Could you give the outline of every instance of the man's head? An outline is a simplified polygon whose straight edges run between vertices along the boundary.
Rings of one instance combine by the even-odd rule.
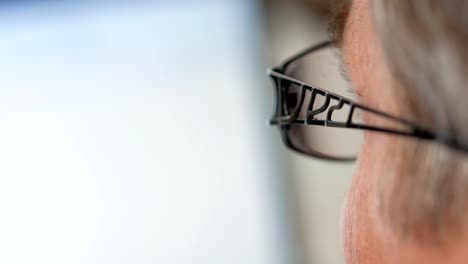
[[[467,141],[468,135],[468,90],[465,86],[468,82],[468,54],[463,47],[468,40],[468,2],[455,0],[445,1],[436,0],[418,1],[394,0],[356,0],[341,2],[334,25],[336,29],[332,35],[341,41],[344,60],[349,71],[353,88],[359,91],[362,103],[396,115],[408,117],[413,121],[441,133],[453,136],[461,141]],[[466,224],[466,213],[468,198],[468,157],[440,145],[377,133],[366,133],[363,148],[359,159],[355,177],[350,188],[344,218],[344,235],[347,261],[352,263],[468,263]],[[368,117],[367,122],[379,122]]]

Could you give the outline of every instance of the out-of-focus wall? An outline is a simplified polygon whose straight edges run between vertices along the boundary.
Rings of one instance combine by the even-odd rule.
[[[289,179],[293,187],[292,192],[295,198],[298,217],[296,231],[302,245],[303,263],[344,263],[342,251],[340,220],[346,189],[349,182],[354,165],[320,161],[302,156],[283,148],[289,164]],[[327,29],[325,21],[313,9],[315,1],[305,1],[294,0],[290,1],[265,1],[266,10],[267,42],[267,49],[269,54],[270,64],[275,64],[305,47],[323,40],[327,38]],[[320,2],[319,12],[323,12],[323,1],[317,1]]]
[[[54,1],[0,1],[0,263],[48,263],[125,264],[129,263],[184,264],[273,264],[294,263],[289,252],[288,227],[282,184],[278,183],[280,164],[276,159],[280,142],[269,144],[273,131],[266,126],[261,108],[265,97],[260,97],[264,82],[264,73],[258,37],[261,33],[256,1],[195,1],[134,0]]]

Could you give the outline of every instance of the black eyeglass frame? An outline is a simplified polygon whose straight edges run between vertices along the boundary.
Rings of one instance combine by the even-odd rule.
[[[323,89],[303,82],[286,75],[285,72],[288,66],[307,55],[312,53],[335,45],[330,41],[326,41],[312,46],[293,56],[277,66],[268,69],[267,74],[273,80],[276,96],[275,112],[268,122],[271,125],[279,126],[284,144],[289,148],[300,153],[317,158],[336,161],[354,161],[356,157],[343,158],[339,158],[312,151],[306,152],[296,147],[292,144],[287,132],[292,124],[296,124],[353,129],[358,129],[416,138],[424,140],[435,141],[446,145],[454,149],[468,153],[468,146],[461,144],[454,138],[436,134],[413,123],[405,119],[397,117],[373,108],[365,106],[354,101]],[[353,122],[353,116],[357,109],[364,112],[368,112],[380,117],[407,127],[407,130],[392,129],[383,127],[373,126]],[[286,101],[286,93],[287,87],[293,84],[299,86],[302,91],[299,103],[289,114],[285,107]],[[308,109],[304,121],[297,118],[304,102],[306,90],[312,93],[309,105],[313,105],[317,95],[325,96],[325,102],[319,109]],[[332,121],[333,112],[341,109],[346,105],[350,108],[346,122]],[[316,116],[322,113],[326,113],[326,118],[322,120],[317,119]],[[339,102],[334,105],[330,104],[331,100]]]

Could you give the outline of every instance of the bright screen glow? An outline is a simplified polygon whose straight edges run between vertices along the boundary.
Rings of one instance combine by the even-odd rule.
[[[21,4],[10,3],[0,11],[0,213],[0,263],[159,263],[163,264],[195,263],[212,264],[227,263],[279,263],[279,226],[272,221],[272,202],[267,186],[268,173],[261,166],[264,153],[255,142],[249,113],[254,107],[247,91],[257,88],[249,80],[245,65],[250,53],[249,41],[242,32],[249,30],[247,25],[249,1],[182,1],[162,3],[139,2],[87,4],[31,1]]]

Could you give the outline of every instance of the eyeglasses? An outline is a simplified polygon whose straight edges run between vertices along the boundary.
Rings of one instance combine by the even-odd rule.
[[[337,161],[354,161],[359,153],[365,130],[440,142],[457,150],[468,152],[468,146],[462,144],[455,139],[434,133],[402,118],[360,104],[349,97],[356,97],[356,94],[346,90],[346,81],[343,74],[340,74],[343,70],[337,56],[332,42],[327,41],[311,47],[293,56],[278,66],[269,69],[268,74],[273,82],[275,90],[275,112],[268,123],[279,127],[282,138],[286,146],[293,150],[306,155],[318,158]],[[369,116],[372,120],[373,125],[368,125],[362,119],[369,120]],[[332,90],[325,90],[318,87],[330,87]]]

